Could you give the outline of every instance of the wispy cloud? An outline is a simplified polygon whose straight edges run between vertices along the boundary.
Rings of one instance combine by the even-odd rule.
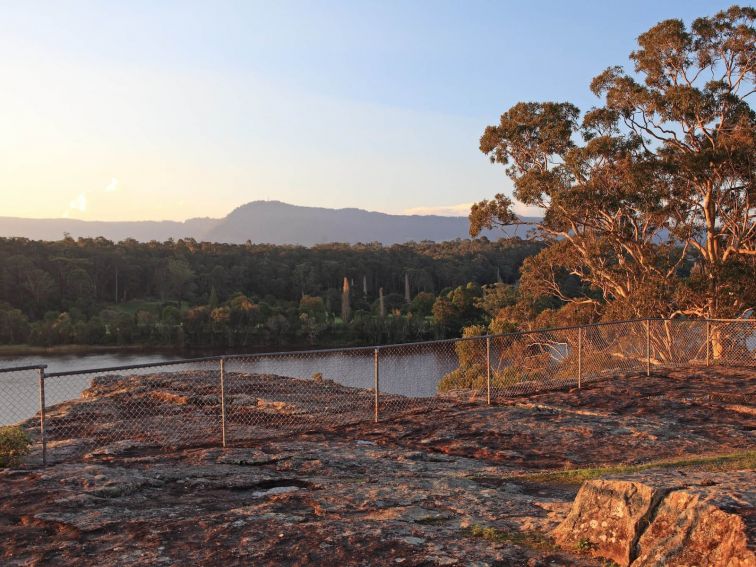
[[[451,216],[467,216],[473,203],[472,201],[468,203],[462,203],[454,205],[416,207],[403,210],[403,214],[414,215],[428,215]]]
[[[513,211],[517,214],[521,216],[543,217],[545,210],[539,207],[528,206],[520,202],[515,200],[513,204]]]
[[[73,199],[69,204],[68,208],[64,213],[64,217],[69,217],[72,212],[76,212],[83,213],[87,211],[88,205],[88,200],[86,192],[82,192]]]
[[[68,208],[64,211],[63,216],[68,219],[72,214],[78,216],[92,210],[92,199],[96,205],[100,205],[93,208],[100,209],[104,199],[99,195],[104,194],[111,194],[121,190],[120,181],[116,177],[112,177],[109,183],[100,191],[85,191],[80,193],[73,199],[69,203]]]
[[[104,190],[106,193],[110,193],[115,192],[119,189],[119,182],[117,178],[113,177]]]
[[[468,216],[473,202],[452,205],[417,207],[406,209],[402,212],[405,214],[416,215],[462,216]],[[523,216],[543,216],[543,210],[537,207],[529,207],[515,200],[513,205],[513,209],[516,214]]]

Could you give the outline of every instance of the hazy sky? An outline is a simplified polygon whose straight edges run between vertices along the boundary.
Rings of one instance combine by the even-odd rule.
[[[466,212],[469,203],[510,188],[502,167],[490,165],[477,146],[484,127],[519,100],[570,100],[585,109],[597,103],[587,88],[591,78],[610,65],[625,63],[638,35],[660,20],[677,16],[687,21],[716,12],[732,2],[702,1],[518,1],[246,2],[80,2],[0,1],[0,216],[61,217],[92,219],[183,219],[195,216],[221,216],[250,200],[275,199],[302,205],[363,208],[388,212]]]

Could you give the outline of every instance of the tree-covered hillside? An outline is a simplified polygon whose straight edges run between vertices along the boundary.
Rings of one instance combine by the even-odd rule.
[[[173,346],[228,347],[398,341],[458,335],[463,325],[484,320],[486,311],[472,306],[475,299],[483,296],[482,285],[516,283],[523,260],[544,248],[541,243],[515,239],[412,243],[387,247],[376,244],[355,245],[333,244],[312,247],[214,244],[187,240],[141,243],[132,240],[116,243],[103,239],[66,239],[52,242],[0,238],[0,342],[7,344],[85,344],[98,345],[149,344]],[[345,277],[348,284],[349,320],[342,319]]]

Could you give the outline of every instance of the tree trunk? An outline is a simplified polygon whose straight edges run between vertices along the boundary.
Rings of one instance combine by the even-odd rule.
[[[347,323],[349,319],[351,310],[350,307],[350,286],[348,278],[344,277],[342,292],[341,317],[344,323]]]

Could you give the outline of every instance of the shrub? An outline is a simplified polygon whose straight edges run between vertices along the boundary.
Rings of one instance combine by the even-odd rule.
[[[15,426],[7,426],[5,427],[0,427],[0,468],[11,467],[17,466],[21,461],[23,457],[29,453],[29,448],[31,441],[26,432],[20,428]]]
[[[443,376],[438,385],[438,392],[446,392],[461,389],[468,389],[483,390],[487,387],[486,368],[484,364],[474,364],[458,368]],[[527,380],[529,375],[513,367],[507,367],[500,370],[492,369],[491,384],[492,389],[502,389]]]

